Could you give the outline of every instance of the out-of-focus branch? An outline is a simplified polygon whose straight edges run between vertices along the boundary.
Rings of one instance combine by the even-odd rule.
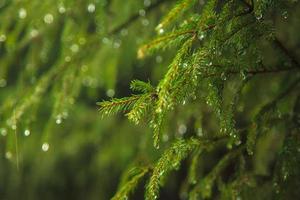
[[[139,19],[140,15],[141,14],[137,13],[133,15],[123,23],[114,28],[110,31],[109,32],[108,34],[115,34],[122,30],[122,29],[127,27],[132,23],[138,19]],[[158,1],[153,4],[152,4],[148,7],[145,9],[146,13],[154,10],[162,4],[168,1],[169,0],[158,0]]]

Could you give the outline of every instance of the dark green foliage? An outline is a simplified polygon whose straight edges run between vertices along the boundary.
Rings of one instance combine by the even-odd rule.
[[[299,20],[300,6],[297,0],[227,0],[129,1],[124,4],[122,0],[90,2],[65,0],[50,3],[30,0],[19,3],[15,1],[0,1],[0,64],[0,123],[1,145],[0,176],[0,199],[18,199],[23,193],[34,199],[42,198],[39,194],[52,185],[39,185],[46,182],[41,178],[52,167],[63,168],[59,173],[70,173],[70,179],[48,178],[60,189],[73,182],[70,192],[84,187],[88,197],[80,195],[58,196],[67,199],[85,198],[92,199],[183,199],[299,199],[300,136],[300,55]],[[34,188],[29,192],[23,191],[20,185],[26,184],[27,177]],[[21,171],[19,176],[4,173],[12,166]],[[38,178],[33,178],[35,173],[32,163],[41,163],[41,171],[37,170]],[[55,191],[51,190],[46,199],[55,199]],[[36,149],[41,147],[44,154],[36,156]],[[16,189],[24,192],[16,195],[10,191]],[[8,187],[4,182],[14,176]],[[123,114],[133,125],[117,113]],[[98,100],[98,113],[94,104]],[[76,167],[78,163],[87,168]]]

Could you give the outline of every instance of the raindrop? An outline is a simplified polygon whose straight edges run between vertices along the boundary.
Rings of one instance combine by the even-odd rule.
[[[223,72],[221,75],[221,79],[224,81],[227,80],[227,74]]]
[[[178,128],[178,133],[182,135],[184,135],[186,133],[187,129],[186,125],[184,124],[180,124]]]
[[[164,33],[164,29],[162,28],[159,29],[159,34],[163,34]]]
[[[285,11],[282,13],[282,17],[285,19],[289,18],[288,17],[288,13],[289,12]]]
[[[168,134],[164,134],[162,138],[163,142],[167,142],[169,139],[169,138]]]
[[[11,130],[16,130],[17,128],[16,124],[12,124],[11,128],[13,129]]]
[[[143,17],[146,15],[146,11],[144,9],[140,9],[139,11],[139,15]]]
[[[56,121],[56,124],[61,124],[62,122],[62,117],[59,113],[59,115],[57,115],[56,119],[55,123]]]
[[[144,0],[144,5],[145,7],[149,7],[151,4],[151,0]]]
[[[70,62],[71,61],[71,57],[70,56],[66,56],[65,58],[65,62]]]
[[[244,81],[247,77],[247,75],[246,71],[242,70],[240,73],[241,76]]]
[[[207,105],[211,106],[212,104],[211,100],[209,98],[206,102]]]
[[[7,130],[5,128],[1,128],[0,131],[0,132],[2,136],[6,136],[7,134]]]
[[[86,65],[82,65],[81,67],[81,71],[84,72],[86,72],[88,70],[88,66]]]
[[[148,26],[149,24],[149,20],[147,19],[142,19],[142,25],[144,26]]]
[[[45,15],[44,18],[44,22],[47,24],[51,24],[53,22],[54,18],[52,14],[49,13]]]
[[[67,119],[69,114],[68,113],[67,111],[63,111],[62,113],[62,117],[63,119]]]
[[[248,155],[253,155],[255,153],[251,150],[248,150]]]
[[[66,8],[64,6],[60,6],[58,9],[58,10],[60,14],[64,14],[66,12]]]
[[[8,84],[7,83],[6,79],[0,79],[0,88],[3,87],[4,87]]]
[[[79,51],[79,46],[77,44],[73,44],[73,46],[72,44],[70,48],[71,50],[71,51],[75,53]]]
[[[6,35],[5,34],[1,34],[0,37],[0,42],[4,42],[6,39]]]
[[[47,152],[49,149],[49,144],[46,142],[42,144],[42,151]]]
[[[105,36],[102,40],[102,42],[105,44],[107,44],[111,41],[106,37]]]
[[[241,143],[241,140],[236,140],[235,143],[238,147]]]
[[[91,3],[87,6],[87,10],[89,13],[93,13],[94,12],[96,8],[94,4],[92,3]]]
[[[200,126],[197,130],[197,135],[200,137],[204,136],[203,135],[203,130]]]
[[[282,113],[278,110],[277,112],[279,120],[280,119],[282,118]]]
[[[8,151],[5,153],[5,158],[10,160],[12,157],[12,153]]]
[[[228,149],[232,149],[232,144],[230,143],[228,143],[227,146]]]
[[[162,111],[162,109],[160,107],[156,109],[156,113],[161,113]]]
[[[213,63],[211,61],[206,64],[208,66],[212,66]]]
[[[37,37],[37,35],[40,33],[35,29],[33,29],[30,31],[30,35],[32,38]]]
[[[126,29],[122,29],[121,31],[121,35],[124,36],[128,35],[128,30]]]
[[[187,63],[183,63],[183,68],[187,68],[188,64]]]
[[[205,36],[204,33],[201,33],[198,37],[199,40],[203,40]]]
[[[22,8],[20,8],[19,13],[19,18],[22,19],[26,18],[27,14],[27,13],[26,9]]]
[[[29,129],[26,129],[24,132],[25,137],[26,136],[29,136],[31,133]]]
[[[86,39],[83,37],[82,36],[79,40],[79,44],[82,45],[84,45],[86,43]]]
[[[261,20],[263,16],[261,15],[263,14],[260,14],[256,16],[256,18],[257,20]]]
[[[161,63],[163,59],[162,56],[158,56],[160,55],[156,56],[156,61],[157,63]]]
[[[113,48],[118,49],[121,45],[121,41],[115,41],[113,44]]]
[[[106,95],[109,97],[113,97],[115,94],[115,90],[113,89],[109,89],[106,91]]]

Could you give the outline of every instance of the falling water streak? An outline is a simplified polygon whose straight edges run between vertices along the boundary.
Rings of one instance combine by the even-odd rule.
[[[15,144],[16,158],[17,169],[19,172],[19,156],[18,145],[17,130],[17,125],[16,128],[14,130],[15,140]],[[16,122],[15,108],[13,112],[14,114],[14,125],[18,124]]]

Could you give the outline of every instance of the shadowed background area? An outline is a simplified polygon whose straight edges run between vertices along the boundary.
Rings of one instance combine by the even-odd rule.
[[[138,125],[129,122],[122,114],[102,118],[98,110],[97,102],[131,95],[130,83],[134,78],[157,85],[167,71],[169,65],[178,49],[174,48],[159,52],[143,59],[138,59],[137,52],[139,47],[154,38],[157,34],[155,30],[161,19],[177,1],[170,0],[53,0],[49,1],[33,0],[0,0],[0,199],[109,199],[115,194],[121,181],[122,173],[134,165],[154,164],[174,139],[217,134],[219,128],[214,115],[205,100],[193,101],[179,106],[168,115],[160,149],[153,148],[152,132],[147,121]],[[237,109],[236,124],[241,129],[245,127],[260,108],[277,96],[279,91],[287,85],[293,84],[293,71],[299,65],[300,51],[300,4],[295,0],[292,6],[286,6],[283,11],[268,14],[272,20],[265,22],[275,24],[278,41],[275,48],[267,42],[259,47],[263,49],[264,65],[276,67],[280,65],[292,70],[288,71],[275,71],[261,79],[259,74],[253,78],[244,91]],[[286,139],[281,133],[291,132],[292,128],[280,124],[265,131],[269,132],[257,142],[255,157],[238,158],[252,161],[253,166],[248,166],[257,177],[257,182],[242,192],[255,200],[254,194],[264,192],[268,199],[274,191],[267,186],[272,183],[276,153],[280,152],[292,161],[286,168],[291,168],[295,178],[299,177],[299,171],[290,166],[299,166],[299,139],[288,141],[292,150],[286,152],[281,148]],[[160,190],[160,199],[188,199],[185,193],[190,157],[182,162],[180,169],[171,173],[164,182],[165,186]],[[295,113],[300,113],[300,105],[294,107],[299,90],[286,98],[276,111],[279,117],[271,123],[276,123]],[[207,174],[226,151],[221,148],[200,158],[199,175]],[[136,189],[131,199],[143,199],[149,175],[146,175]],[[291,178],[286,183],[286,189],[281,191],[283,197],[294,194],[300,183]],[[233,78],[225,87],[230,91],[224,94],[225,101],[229,102],[236,85],[237,79]],[[200,12],[206,1],[200,0],[191,8],[191,12]],[[223,171],[226,180],[232,176],[235,166],[230,165]],[[282,62],[282,57],[288,57],[287,62]],[[219,198],[214,187],[214,198]],[[179,18],[184,19],[186,13]],[[296,131],[299,137],[299,127]],[[266,181],[260,186],[260,181]],[[244,76],[242,70],[240,76]]]

